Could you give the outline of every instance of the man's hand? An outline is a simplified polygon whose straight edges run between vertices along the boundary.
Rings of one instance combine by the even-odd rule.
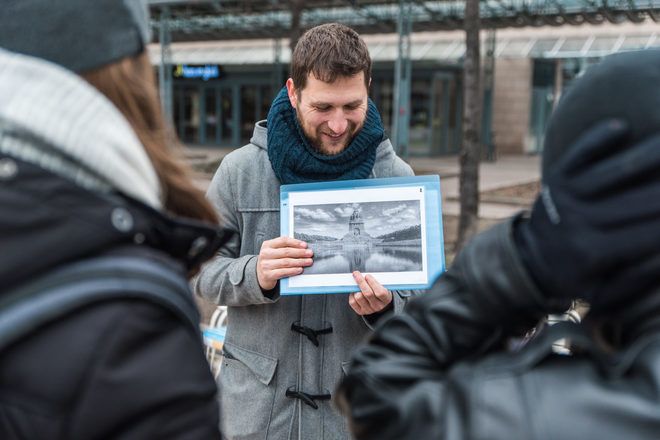
[[[303,268],[312,265],[312,259],[313,251],[307,248],[307,243],[290,237],[280,237],[270,240],[264,241],[259,252],[257,263],[257,276],[258,282],[262,290],[266,291],[274,289],[280,279],[290,276],[298,275],[303,272]]]
[[[368,315],[379,312],[386,308],[392,301],[392,293],[381,285],[373,276],[369,275],[364,276],[358,271],[354,271],[353,276],[358,285],[360,292],[352,293],[349,296],[349,304],[354,311],[359,315]]]

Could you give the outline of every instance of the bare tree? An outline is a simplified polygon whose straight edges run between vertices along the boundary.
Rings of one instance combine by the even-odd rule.
[[[459,184],[460,212],[458,229],[457,250],[477,232],[478,222],[479,191],[478,187],[479,181],[480,141],[481,115],[480,62],[480,44],[479,33],[480,29],[479,0],[466,0],[464,25],[466,34],[466,51],[464,65],[464,78],[463,137],[460,159],[460,169]]]
[[[305,3],[305,0],[290,0],[291,23],[290,36],[290,48],[292,53],[299,38],[302,34],[301,22],[301,18]]]

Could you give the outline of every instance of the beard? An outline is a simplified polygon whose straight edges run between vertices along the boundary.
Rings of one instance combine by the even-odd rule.
[[[348,121],[346,130],[343,136],[337,139],[323,141],[323,132],[327,132],[331,131],[325,123],[316,127],[308,126],[300,116],[300,112],[296,110],[296,117],[305,137],[312,148],[317,153],[326,156],[330,156],[338,154],[345,150],[350,144],[355,136],[362,126],[362,124],[359,125],[352,121]]]

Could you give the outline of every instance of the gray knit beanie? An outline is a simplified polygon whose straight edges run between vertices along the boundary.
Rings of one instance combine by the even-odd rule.
[[[127,56],[135,55],[143,51],[150,39],[149,18],[146,0],[4,0],[0,9],[0,47],[12,51],[49,60],[76,72],[97,68]]]

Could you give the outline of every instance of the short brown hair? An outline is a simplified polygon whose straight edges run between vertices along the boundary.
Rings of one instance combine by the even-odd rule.
[[[291,75],[295,87],[299,92],[306,86],[308,74],[312,73],[317,79],[331,84],[339,77],[351,77],[364,71],[365,85],[368,89],[371,74],[372,61],[367,47],[364,41],[353,29],[338,23],[331,23],[317,26],[305,32],[298,41],[293,52],[291,66]]]

